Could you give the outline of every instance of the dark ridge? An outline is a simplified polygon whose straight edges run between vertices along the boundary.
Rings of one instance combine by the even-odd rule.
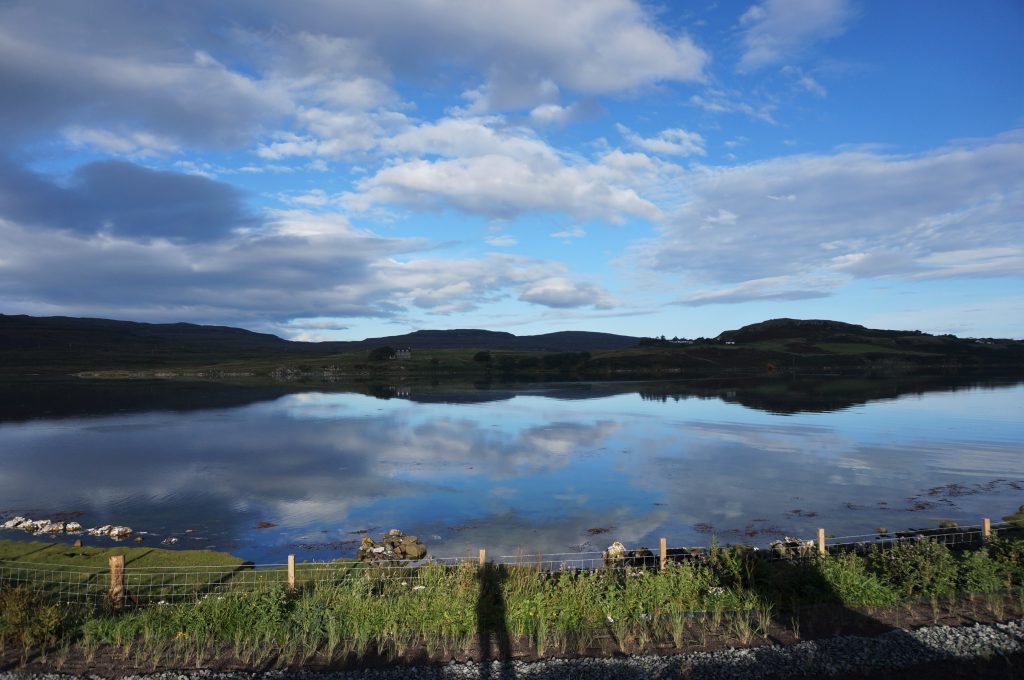
[[[736,330],[725,331],[718,336],[718,340],[740,342],[753,342],[784,339],[802,339],[809,342],[834,341],[843,341],[851,337],[864,338],[891,338],[926,335],[919,331],[907,331],[870,329],[860,325],[828,320],[779,318],[744,326]]]
[[[574,331],[521,337],[508,333],[476,329],[422,330],[403,335],[338,342],[291,342],[274,335],[230,327],[179,323],[157,324],[92,318],[40,317],[0,314],[0,369],[35,368],[46,371],[176,366],[291,355],[331,355],[384,346],[417,349],[471,349],[575,352],[630,348],[637,345],[639,338],[611,334]]]

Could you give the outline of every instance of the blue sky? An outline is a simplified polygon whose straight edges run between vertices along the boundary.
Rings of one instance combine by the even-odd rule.
[[[849,0],[645,3],[617,0],[358,2],[2,2],[0,10],[0,312],[236,325],[299,339],[354,339],[432,328],[480,327],[522,334],[581,329],[638,335],[701,336],[774,317],[829,318],[872,326],[974,336],[1024,336],[1024,6],[1016,0],[872,2]]]

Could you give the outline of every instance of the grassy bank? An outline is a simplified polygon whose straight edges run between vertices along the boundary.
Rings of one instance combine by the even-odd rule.
[[[978,550],[956,552],[936,542],[908,543],[858,556],[852,553],[795,561],[773,561],[741,549],[713,549],[706,559],[669,564],[664,572],[645,568],[549,573],[532,566],[489,565],[482,569],[473,563],[450,566],[432,564],[401,571],[383,568],[353,569],[351,561],[327,566],[293,592],[280,583],[249,583],[246,589],[198,596],[187,602],[131,608],[116,612],[105,606],[66,605],[49,601],[23,585],[0,584],[0,638],[28,658],[29,650],[46,649],[56,659],[61,649],[117,649],[126,656],[196,664],[217,649],[257,668],[267,662],[299,663],[314,656],[330,658],[376,654],[401,656],[416,648],[431,658],[464,654],[484,636],[502,652],[503,641],[524,641],[538,654],[588,649],[601,637],[612,637],[620,649],[634,652],[660,643],[683,647],[701,636],[716,635],[745,645],[764,633],[772,622],[785,621],[799,636],[801,612],[809,605],[829,605],[870,617],[870,613],[926,602],[936,611],[981,606],[998,619],[1008,602],[1024,610],[1024,540],[994,539]]]

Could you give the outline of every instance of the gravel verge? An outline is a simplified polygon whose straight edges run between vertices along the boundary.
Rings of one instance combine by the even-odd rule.
[[[533,680],[622,678],[630,680],[680,678],[726,680],[797,677],[829,677],[897,671],[925,664],[985,660],[1024,654],[1024,618],[1005,623],[927,627],[914,630],[894,630],[875,637],[842,636],[784,646],[775,645],[668,656],[626,656],[613,658],[548,659],[532,662],[453,663],[443,666],[398,667],[341,672],[274,671],[262,673],[222,673],[207,671],[177,671],[125,677],[152,680],[289,680],[305,678],[312,680],[397,680],[403,678],[430,680],[451,680],[524,678]],[[70,680],[74,675],[0,672],[0,680]]]

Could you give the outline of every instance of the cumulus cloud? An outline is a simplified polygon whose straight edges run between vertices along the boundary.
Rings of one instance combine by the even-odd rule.
[[[620,222],[629,216],[658,220],[662,210],[641,194],[656,189],[658,178],[671,173],[673,169],[642,154],[624,154],[614,150],[596,161],[564,156],[526,129],[503,126],[500,118],[449,119],[411,127],[381,143],[384,150],[405,156],[355,184],[357,188],[340,199],[349,210],[365,211],[376,205],[398,205],[419,210],[438,210],[449,207],[494,218],[512,218],[527,212],[565,212],[586,219],[599,219]],[[420,156],[441,156],[430,161]]]
[[[1024,154],[1024,134],[1015,133],[972,144],[946,147],[918,155],[901,156],[854,150],[825,156],[803,155],[732,167],[697,169],[687,180],[688,202],[661,226],[660,237],[639,246],[632,253],[649,267],[721,287],[701,290],[686,301],[691,304],[748,299],[810,297],[809,291],[830,291],[838,277],[900,276],[907,279],[968,276],[1011,276],[1020,274],[1024,249],[1022,173],[1018,159]]]
[[[218,238],[233,230],[255,226],[260,221],[245,207],[243,194],[232,186],[201,176],[154,170],[123,161],[99,161],[75,168],[67,185],[61,185],[48,176],[37,174],[7,161],[0,163],[0,216],[31,225],[41,225],[88,234],[107,233],[138,238],[158,238],[195,241]]]
[[[393,315],[411,307],[434,312],[468,308],[510,296],[544,306],[605,306],[611,298],[606,291],[587,282],[575,283],[565,265],[554,261],[494,254],[479,258],[447,259],[434,253],[436,245],[423,239],[385,238],[354,226],[338,213],[311,213],[304,210],[270,210],[256,219],[242,207],[239,194],[230,186],[201,177],[154,171],[124,162],[104,161],[77,168],[68,187],[8,163],[0,168],[0,302],[10,311],[137,318],[141,320],[194,320],[251,324],[279,322],[298,317],[364,317]],[[537,283],[559,280],[561,289],[547,288],[547,296]]]
[[[744,49],[738,67],[740,71],[753,71],[793,56],[815,43],[841,34],[854,13],[850,0],[766,0],[760,4],[752,5],[740,18],[740,24],[743,28],[742,40]]]
[[[148,3],[145,7],[115,0],[99,0],[93,3],[8,3],[0,11],[0,91],[17,94],[17,105],[0,109],[0,135],[19,140],[67,127],[71,138],[117,153],[163,152],[178,145],[239,146],[286,124],[317,139],[316,153],[333,157],[370,148],[388,122],[380,116],[407,107],[393,86],[395,78],[428,80],[447,70],[471,84],[467,94],[473,111],[533,110],[535,122],[564,121],[583,112],[578,105],[559,106],[562,91],[588,96],[628,91],[663,81],[694,82],[702,80],[709,56],[685,34],[669,32],[636,0],[505,0],[483,4],[457,0],[402,4],[311,2],[291,5],[268,1],[182,8],[178,3]],[[264,151],[271,159],[305,148],[274,141]]]
[[[603,309],[614,307],[617,303],[608,293],[596,285],[571,281],[563,277],[554,277],[531,283],[521,291],[519,299],[555,308],[591,306]]]
[[[263,120],[286,113],[291,108],[287,96],[272,84],[234,71],[200,51],[164,50],[150,44],[126,56],[122,45],[104,43],[97,36],[107,37],[108,31],[96,31],[93,41],[84,30],[73,40],[60,38],[69,28],[66,17],[47,12],[45,21],[24,6],[19,13],[9,6],[0,16],[0,91],[17,94],[17,105],[0,107],[0,134],[19,139],[69,125],[76,138],[109,148],[130,145],[133,151],[146,140],[137,135],[148,135],[165,146],[173,146],[179,140],[202,145],[237,145],[249,140]],[[134,140],[108,131],[110,126],[136,128]]]

